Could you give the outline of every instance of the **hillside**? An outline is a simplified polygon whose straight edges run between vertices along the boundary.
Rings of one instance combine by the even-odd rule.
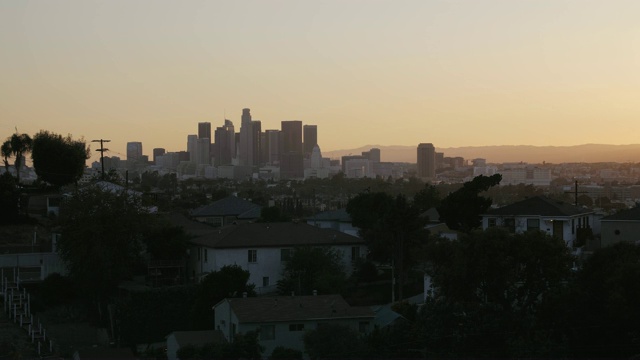
[[[603,162],[640,162],[640,144],[622,145],[592,144],[571,146],[545,146],[513,145],[446,148],[435,148],[439,152],[443,152],[446,157],[462,157],[466,159],[483,158],[492,163],[516,162],[539,163],[545,162],[552,163],[584,162],[588,163]],[[381,161],[390,162],[403,162],[416,163],[416,146],[391,146],[367,145],[362,147],[354,149],[339,150],[323,152],[323,156],[337,159],[342,156],[351,154],[355,155],[374,147],[381,149]]]

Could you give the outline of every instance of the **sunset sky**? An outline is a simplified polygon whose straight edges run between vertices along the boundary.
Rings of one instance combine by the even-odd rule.
[[[230,118],[239,131],[241,108],[250,107],[254,120],[261,120],[263,129],[280,129],[280,120],[302,120],[304,124],[317,124],[319,143],[323,151],[353,148],[365,145],[414,145],[428,141],[439,147],[526,144],[530,145],[623,144],[640,143],[640,0],[359,0],[161,1],[89,0],[49,1],[1,0],[0,5],[0,141],[17,130],[32,135],[41,129],[90,139],[111,139],[109,155],[125,157],[127,141],[143,141],[144,155],[161,146],[170,151],[186,150],[187,135],[197,133],[197,122],[210,121],[214,129]]]

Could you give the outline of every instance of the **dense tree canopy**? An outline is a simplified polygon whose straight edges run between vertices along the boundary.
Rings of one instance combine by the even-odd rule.
[[[399,284],[399,297],[403,298],[403,287],[407,273],[416,260],[416,251],[427,238],[427,233],[424,227],[427,219],[420,216],[420,208],[407,200],[406,196],[400,195],[393,197],[386,193],[379,192],[377,193],[362,193],[351,200],[347,206],[347,211],[351,216],[353,225],[360,229],[360,235],[367,241],[370,259],[376,261],[387,264],[393,263],[398,272]],[[427,201],[420,202],[425,206]],[[425,198],[431,197],[427,194]]]
[[[480,216],[488,210],[492,203],[492,199],[487,197],[481,196],[480,193],[484,192],[494,186],[499,184],[502,178],[500,174],[496,174],[491,176],[485,176],[481,175],[468,182],[464,183],[463,187],[451,193],[443,199],[440,205],[437,209],[441,218],[447,225],[451,229],[468,232],[479,227],[481,223]]]
[[[84,171],[86,161],[90,156],[90,150],[83,139],[77,140],[72,139],[71,135],[65,136],[42,130],[34,136],[32,153],[33,165],[38,176],[42,180],[55,186],[61,186],[73,183],[80,179]]]
[[[300,295],[311,295],[315,289],[321,294],[328,294],[341,293],[344,289],[346,277],[342,262],[342,254],[328,247],[309,247],[299,247],[291,250],[290,257],[286,262],[283,278],[278,283],[278,289],[281,294],[289,294],[293,292]]]
[[[67,265],[71,277],[83,289],[83,293],[98,301],[103,300],[114,292],[119,282],[132,276],[141,263],[140,253],[143,248],[144,234],[148,228],[150,216],[142,205],[140,199],[123,192],[119,193],[102,190],[98,188],[85,188],[66,199],[61,206],[61,237],[58,243],[58,252]]]
[[[225,298],[232,297],[242,297],[244,292],[249,296],[255,296],[255,285],[248,283],[250,275],[249,271],[243,270],[240,266],[234,265],[223,266],[220,270],[208,274],[198,285],[195,302],[192,311],[192,320],[195,329],[201,330],[208,329],[215,323],[215,315],[212,307],[217,303]]]

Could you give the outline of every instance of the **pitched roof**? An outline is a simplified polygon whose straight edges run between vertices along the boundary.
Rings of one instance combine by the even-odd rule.
[[[191,212],[191,216],[196,217],[219,216],[237,216],[248,212],[251,210],[260,209],[260,206],[249,201],[233,196],[229,196],[194,210]],[[258,216],[259,218],[259,211]]]
[[[355,318],[372,319],[376,314],[368,307],[352,307],[339,295],[318,295],[316,296],[287,296],[265,297],[231,298],[225,299],[241,323],[285,322],[330,319],[350,319]]]
[[[616,213],[602,218],[601,221],[640,221],[640,205],[630,209],[622,210]]]
[[[490,210],[487,214],[494,215],[512,215],[521,216],[525,215],[546,216],[555,216],[564,217],[582,214],[588,214],[593,213],[593,211],[562,202],[553,200],[543,196],[536,196],[496,209]]]
[[[348,222],[352,222],[351,216],[349,214],[345,209],[337,209],[339,210],[328,211],[324,211],[306,219],[308,221],[331,221]]]
[[[336,230],[321,228],[303,223],[285,222],[281,223],[243,223],[235,225],[228,225],[217,229],[212,233],[207,233],[194,239],[190,242],[213,248],[231,248],[295,246],[316,245],[340,245],[363,244],[365,240]]]

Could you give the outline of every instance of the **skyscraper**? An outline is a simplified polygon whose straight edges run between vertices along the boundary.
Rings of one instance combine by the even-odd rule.
[[[136,161],[140,160],[142,156],[142,143],[140,142],[128,142],[127,145],[127,160]]]
[[[165,153],[166,152],[164,148],[154,148],[153,151],[153,159],[154,165],[156,162],[156,158],[160,156],[163,156]]]
[[[266,150],[265,157],[265,162],[269,164],[279,164],[280,158],[280,142],[281,132],[278,130],[265,130],[265,136],[266,144],[263,145]]]
[[[297,178],[304,178],[302,131],[302,121],[293,120],[291,121],[282,121],[281,123],[282,139],[280,159],[280,174],[282,179]]]
[[[314,148],[317,144],[317,125],[303,125],[303,143],[304,157],[309,158]]]
[[[216,166],[227,165],[232,165],[232,160],[235,156],[236,146],[235,140],[236,136],[234,126],[231,120],[225,119],[225,123],[224,126],[216,128],[215,133],[214,153],[213,155]]]
[[[435,147],[430,143],[422,143],[418,145],[417,152],[417,176],[422,179],[435,180],[435,166],[436,162],[435,151]]]
[[[250,147],[251,151],[249,157],[248,165],[257,167],[261,165],[261,121],[257,120],[251,122],[251,130]]]
[[[192,135],[188,135],[187,142],[187,151],[190,155],[189,161],[194,162],[196,162],[197,144],[198,137],[194,134],[190,134]]]
[[[213,141],[211,130],[211,123],[209,122],[199,122],[198,125],[198,139],[209,139],[205,142],[207,142],[209,148],[208,152],[211,157],[211,144]],[[210,163],[210,159],[206,162]]]
[[[198,125],[198,138],[201,139],[206,138],[211,139],[211,123],[209,122],[199,122]]]
[[[239,155],[239,165],[249,165],[249,154],[253,152],[251,140],[252,140],[251,119],[250,109],[245,107],[242,111],[240,131]]]

